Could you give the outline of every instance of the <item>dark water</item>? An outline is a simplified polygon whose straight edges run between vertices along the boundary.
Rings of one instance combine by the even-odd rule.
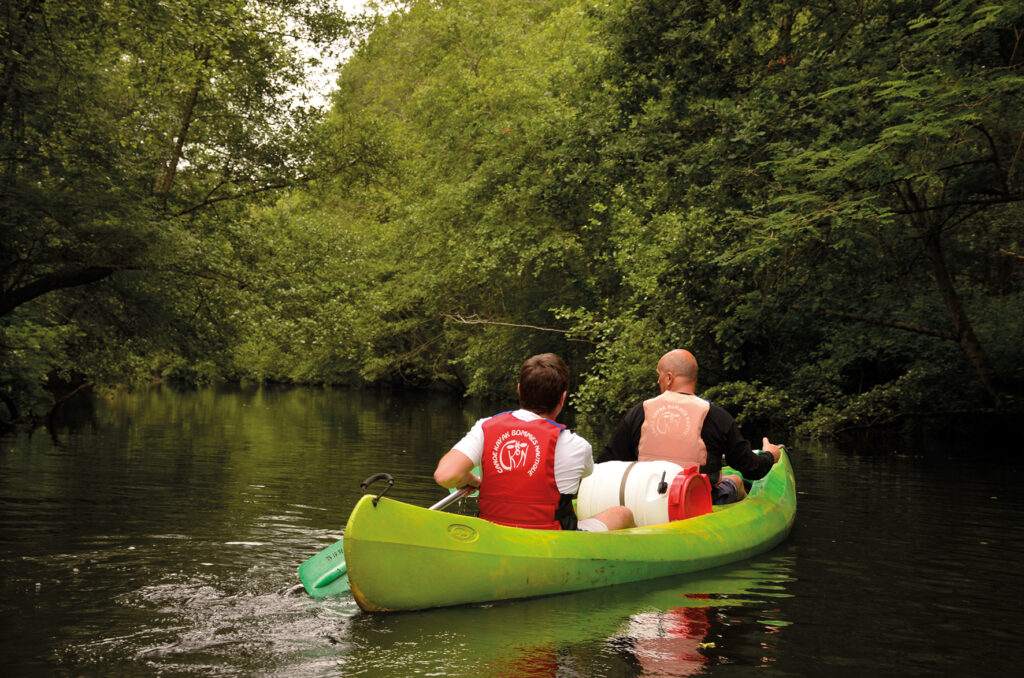
[[[212,390],[184,393],[165,389],[100,399],[76,414],[77,426],[0,439],[0,570],[3,580],[0,662],[6,675],[91,676],[132,675],[387,676],[822,676],[1017,676],[1024,655],[1019,626],[1024,524],[1020,466],[976,461],[982,451],[956,447],[935,455],[924,449],[841,450],[828,446],[796,445],[791,449],[800,492],[796,528],[787,542],[763,556],[712,572],[542,599],[392,615],[364,615],[349,597],[316,601],[282,591],[297,583],[296,566],[337,539],[364,478],[383,470],[397,478],[390,496],[426,506],[444,495],[429,477],[437,460],[482,411],[444,397],[295,389]]]

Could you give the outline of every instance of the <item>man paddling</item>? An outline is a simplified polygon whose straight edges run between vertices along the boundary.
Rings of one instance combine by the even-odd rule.
[[[732,416],[722,408],[695,396],[698,368],[695,356],[683,349],[675,349],[665,354],[658,363],[657,370],[660,395],[636,405],[626,414],[598,459],[598,463],[613,460],[633,461],[668,460],[685,467],[696,463],[712,482],[712,503],[725,504],[741,500],[746,494],[742,476],[729,474],[722,477],[721,471],[723,455],[727,464],[751,481],[764,477],[779,459],[781,446],[773,444],[765,436],[762,443],[763,452],[759,454],[753,452],[750,444],[740,433]]]
[[[479,487],[480,517],[500,524],[525,528],[606,531],[634,526],[632,511],[624,506],[613,507],[593,517],[579,521],[572,506],[572,498],[577,493],[581,479],[593,471],[593,455],[590,443],[555,421],[564,406],[569,379],[569,368],[559,356],[549,353],[531,357],[523,363],[517,388],[521,408],[477,421],[471,429],[440,461],[434,474],[436,482],[446,488],[470,486]],[[476,465],[481,465],[482,479],[471,472]]]

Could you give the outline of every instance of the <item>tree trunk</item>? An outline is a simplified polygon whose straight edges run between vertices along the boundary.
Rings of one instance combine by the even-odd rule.
[[[975,333],[964,308],[957,294],[944,257],[941,244],[941,229],[934,225],[921,230],[923,244],[931,265],[933,275],[945,304],[953,322],[958,343],[970,362],[997,409],[1001,406],[1001,399],[992,381],[991,373],[985,353]]]
[[[210,57],[210,47],[204,47],[200,56],[202,66],[194,87],[186,96],[183,108],[181,124],[164,171],[163,177],[156,182],[155,192],[162,196],[164,205],[166,206],[167,196],[172,185],[183,150],[187,134],[193,120],[195,106],[203,84],[203,72]]]

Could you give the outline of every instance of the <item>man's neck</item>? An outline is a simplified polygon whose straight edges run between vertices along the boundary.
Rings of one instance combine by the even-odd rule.
[[[686,395],[691,395],[695,394],[695,388],[696,384],[692,382],[680,382],[679,380],[675,380],[670,384],[666,390]]]

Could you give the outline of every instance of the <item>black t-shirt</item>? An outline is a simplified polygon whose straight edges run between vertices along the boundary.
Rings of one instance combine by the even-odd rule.
[[[749,480],[756,480],[766,476],[775,461],[771,455],[754,453],[750,444],[740,433],[733,417],[721,407],[711,404],[701,430],[701,437],[707,449],[707,464],[701,467],[701,472],[707,473],[713,482],[718,482],[723,456],[726,463]],[[639,403],[626,414],[597,459],[597,463],[614,460],[636,461],[638,457],[638,445],[645,414],[643,403]]]

